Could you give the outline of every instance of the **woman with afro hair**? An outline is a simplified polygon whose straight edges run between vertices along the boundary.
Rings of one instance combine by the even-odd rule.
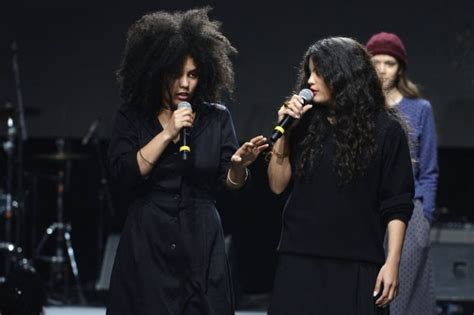
[[[124,191],[132,194],[133,198],[121,236],[112,273],[108,301],[107,315],[208,314],[234,314],[233,296],[220,219],[215,206],[215,193],[222,188],[240,190],[248,181],[249,174],[247,168],[267,146],[265,137],[257,136],[239,148],[230,114],[226,107],[217,103],[222,91],[233,91],[233,68],[229,57],[237,51],[219,30],[220,23],[208,18],[209,7],[176,13],[156,12],[143,16],[128,30],[126,46],[118,77],[124,102],[117,112],[108,154],[110,173]],[[181,138],[185,129],[188,134],[186,144]]]
[[[313,314],[335,315],[346,314],[388,314],[387,306],[397,295],[399,262],[407,223],[412,213],[414,186],[408,142],[404,127],[396,113],[386,107],[381,86],[368,54],[362,45],[350,38],[334,37],[320,40],[308,48],[302,62],[295,91],[308,87],[313,93],[312,101],[305,106],[300,96],[295,95],[278,110],[279,119],[288,114],[295,119],[291,128],[274,144],[268,170],[270,187],[277,194],[289,189],[290,195],[285,206],[279,248],[279,258],[269,315],[286,314],[308,315]],[[384,240],[386,232],[388,236],[388,251],[385,257]]]

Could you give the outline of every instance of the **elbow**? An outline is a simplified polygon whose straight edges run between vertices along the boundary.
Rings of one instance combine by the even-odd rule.
[[[275,194],[279,195],[283,193],[286,188],[286,186],[282,185],[278,185],[274,183],[270,182],[269,184],[270,188],[271,191]]]

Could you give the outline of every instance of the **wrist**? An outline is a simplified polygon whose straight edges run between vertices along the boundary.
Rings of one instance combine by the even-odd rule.
[[[249,175],[249,171],[246,167],[242,167],[241,169],[240,165],[238,169],[231,167],[227,173],[227,181],[231,186],[236,187],[241,187],[247,180]]]
[[[388,256],[386,259],[386,260],[385,264],[392,265],[396,265],[397,267],[400,263],[400,256]]]
[[[238,182],[237,178],[238,179],[240,179],[244,177],[247,178],[248,172],[247,167],[240,163],[231,163],[231,165],[228,172],[228,177],[232,177],[232,179],[236,179],[237,180],[232,180],[232,182]]]
[[[170,142],[174,139],[173,135],[170,134],[167,130],[163,130],[161,134],[163,138],[164,141],[166,142]]]

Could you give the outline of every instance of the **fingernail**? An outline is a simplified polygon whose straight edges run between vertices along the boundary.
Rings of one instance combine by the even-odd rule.
[[[376,291],[373,292],[373,297],[377,296],[378,292]]]

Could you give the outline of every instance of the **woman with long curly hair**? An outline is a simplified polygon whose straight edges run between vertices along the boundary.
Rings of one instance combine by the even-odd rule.
[[[387,105],[391,108],[398,110],[408,124],[415,181],[414,211],[407,230],[400,265],[400,294],[396,301],[390,305],[391,315],[436,314],[436,305],[432,272],[432,263],[429,250],[430,225],[433,221],[435,206],[438,172],[435,122],[430,101],[422,98],[416,85],[406,77],[407,55],[403,41],[395,33],[380,32],[372,36],[366,45],[367,49],[372,56],[372,60],[381,81]]]
[[[241,189],[248,181],[248,167],[267,146],[265,137],[256,137],[239,148],[230,114],[226,107],[217,103],[223,90],[233,91],[233,70],[230,55],[237,52],[219,29],[219,23],[208,18],[209,8],[174,13],[156,12],[143,16],[128,30],[126,47],[118,76],[124,103],[117,112],[108,154],[110,173],[125,191],[132,194],[133,198],[121,236],[111,277],[107,315],[188,314],[234,314],[233,296],[220,219],[215,206],[215,194],[220,188]]]
[[[309,88],[313,93],[313,99],[306,106],[300,96],[295,95],[278,110],[280,121],[287,114],[295,119],[291,128],[274,144],[268,170],[270,187],[277,195],[289,188],[290,192],[283,214],[283,223],[279,248],[279,259],[269,313],[274,314],[388,314],[387,306],[397,294],[399,261],[407,223],[413,208],[412,198],[414,188],[408,142],[404,128],[397,115],[386,107],[381,86],[368,54],[362,45],[349,38],[336,37],[320,40],[308,48],[302,62],[296,89]],[[389,249],[386,258],[383,245],[387,231]]]

